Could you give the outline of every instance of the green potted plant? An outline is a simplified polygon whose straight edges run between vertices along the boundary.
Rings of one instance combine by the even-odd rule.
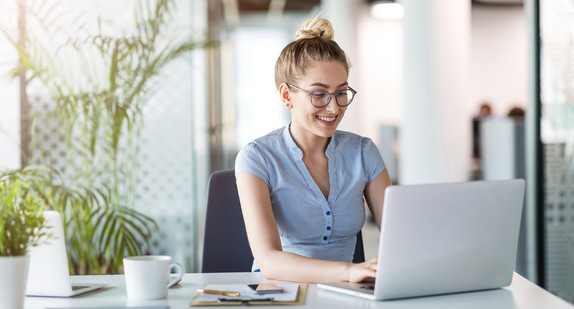
[[[29,248],[36,245],[48,236],[45,232],[44,225],[43,208],[40,200],[33,197],[29,190],[30,183],[18,176],[20,172],[11,172],[0,175],[0,275],[0,298],[4,308],[23,308],[27,275],[28,257],[27,253]]]
[[[135,203],[135,194],[137,158],[145,104],[158,87],[158,77],[166,66],[188,56],[190,51],[215,45],[210,38],[191,39],[191,34],[181,29],[174,31],[170,28],[176,8],[173,0],[135,1],[133,29],[122,35],[110,35],[100,30],[100,25],[109,23],[104,19],[97,18],[98,31],[87,31],[81,24],[94,24],[94,20],[77,16],[73,25],[61,25],[57,17],[65,12],[58,2],[46,5],[51,9],[45,9],[45,3],[19,0],[16,13],[21,21],[18,25],[0,25],[0,30],[17,50],[20,60],[13,68],[13,76],[21,79],[22,106],[29,104],[29,88],[43,89],[55,107],[41,113],[30,112],[22,117],[29,123],[22,128],[30,138],[23,138],[28,149],[22,153],[25,164],[39,164],[52,167],[55,172],[44,175],[45,181],[38,182],[37,197],[50,203],[49,208],[59,211],[63,217],[72,274],[121,273],[122,256],[148,254],[150,250],[150,239],[159,229],[156,221],[137,210]],[[53,121],[58,124],[52,133],[66,149],[56,155],[65,159],[65,165],[59,168],[53,157],[52,145],[41,144],[34,124]],[[67,37],[65,28],[74,29],[74,36]]]

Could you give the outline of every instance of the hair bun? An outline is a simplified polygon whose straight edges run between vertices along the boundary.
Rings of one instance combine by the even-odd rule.
[[[331,24],[328,20],[320,18],[309,18],[303,22],[300,30],[296,33],[295,40],[321,38],[329,40],[333,40],[334,36],[334,32]]]

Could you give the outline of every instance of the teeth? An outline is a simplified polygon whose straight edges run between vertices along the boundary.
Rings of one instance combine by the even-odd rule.
[[[318,119],[326,122],[330,122],[334,121],[336,117],[334,116],[329,117],[327,116],[317,116]]]

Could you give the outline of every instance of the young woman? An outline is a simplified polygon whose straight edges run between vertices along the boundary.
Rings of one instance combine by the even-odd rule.
[[[295,40],[284,48],[276,63],[275,78],[282,102],[291,111],[292,119],[290,124],[255,140],[243,148],[237,156],[235,168],[238,190],[247,233],[254,259],[253,270],[262,272],[265,277],[271,279],[302,282],[360,281],[375,277],[377,258],[358,264],[351,263],[357,235],[365,221],[365,200],[380,229],[384,191],[391,181],[379,151],[371,140],[351,133],[336,130],[356,92],[347,82],[349,66],[345,53],[333,40],[333,30],[329,20],[314,18],[305,21]]]

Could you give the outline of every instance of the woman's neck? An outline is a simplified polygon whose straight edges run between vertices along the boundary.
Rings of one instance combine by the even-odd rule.
[[[292,125],[289,129],[291,135],[295,143],[302,151],[304,155],[311,155],[324,154],[328,144],[330,140],[330,136],[329,138],[323,137],[312,134],[297,127]]]

